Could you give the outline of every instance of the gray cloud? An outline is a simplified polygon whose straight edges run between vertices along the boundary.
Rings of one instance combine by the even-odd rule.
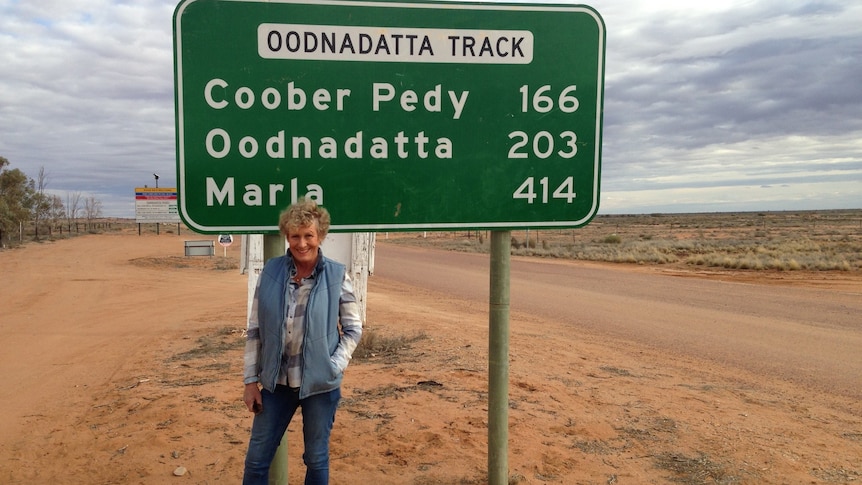
[[[686,2],[608,1],[590,3],[601,13],[608,28],[602,181],[602,212],[800,209],[862,207],[862,5],[833,1],[807,2],[765,1],[696,5]],[[45,0],[38,2],[0,0],[0,154],[33,177],[43,165],[50,175],[49,189],[97,195],[108,215],[133,216],[132,188],[154,183],[152,172],[161,174],[161,186],[175,186],[172,28],[174,1]]]
[[[154,182],[150,174],[157,169],[174,179],[172,44],[170,21],[174,5],[170,2],[147,2],[121,3],[102,1],[43,2],[5,2],[0,9],[0,61],[6,73],[0,81],[0,153],[33,177],[43,165],[49,173],[49,189],[58,192],[67,191],[91,194],[102,200],[107,214],[133,216],[133,187]]]
[[[830,191],[830,184],[862,180],[862,91],[857,80],[862,78],[862,9],[834,2],[794,3],[750,2],[743,6],[730,6],[724,11],[701,12],[684,7],[673,11],[639,12],[618,21],[628,24],[619,37],[613,37],[613,18],[606,17],[609,32],[603,167],[603,186],[615,193],[606,209],[616,211],[637,211],[638,192],[660,190],[672,191],[687,188],[723,187],[730,191],[742,187],[798,182],[822,185],[819,190]],[[856,207],[862,206],[862,197],[845,188],[844,195],[827,203]],[[782,202],[789,208],[826,208],[815,200],[790,197]],[[761,209],[762,201],[752,200],[749,210]],[[626,191],[632,196],[626,203],[617,202]]]

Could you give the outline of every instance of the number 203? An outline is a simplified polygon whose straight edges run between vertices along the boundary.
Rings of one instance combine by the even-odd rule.
[[[522,131],[514,131],[509,134],[509,139],[516,140],[508,152],[508,159],[521,159],[528,158],[530,153],[541,159],[547,159],[554,153],[555,147],[555,139],[553,135],[547,131],[540,131],[532,137],[532,146],[528,147],[530,144],[530,136],[526,133]],[[558,136],[565,147],[557,152],[557,155],[565,159],[573,158],[577,153],[577,135],[571,131],[564,131]]]

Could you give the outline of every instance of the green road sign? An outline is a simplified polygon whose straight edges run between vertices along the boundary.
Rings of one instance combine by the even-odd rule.
[[[277,231],[278,212],[302,195],[316,200],[332,212],[332,232],[575,227],[588,223],[598,210],[599,192],[605,43],[604,24],[598,13],[586,6],[515,4],[407,3],[344,1],[302,1],[183,0],[174,13],[176,123],[179,205],[182,218],[193,230],[206,233],[256,233]]]

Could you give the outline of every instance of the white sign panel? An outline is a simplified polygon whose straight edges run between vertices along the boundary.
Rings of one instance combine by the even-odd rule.
[[[177,223],[181,222],[178,211],[177,198],[177,188],[144,188],[135,188],[135,213],[136,223]]]

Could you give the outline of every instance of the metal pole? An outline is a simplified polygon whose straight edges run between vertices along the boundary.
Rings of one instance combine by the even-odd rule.
[[[488,433],[488,485],[506,485],[508,481],[508,463],[507,459],[508,441],[508,402],[509,306],[511,231],[491,231],[489,330],[489,380]]]
[[[288,444],[287,439],[288,433],[285,432],[271,464],[268,481],[269,485],[288,485]],[[284,255],[286,251],[285,242],[285,238],[280,234],[265,234],[263,237],[263,244],[264,262],[271,258]]]

